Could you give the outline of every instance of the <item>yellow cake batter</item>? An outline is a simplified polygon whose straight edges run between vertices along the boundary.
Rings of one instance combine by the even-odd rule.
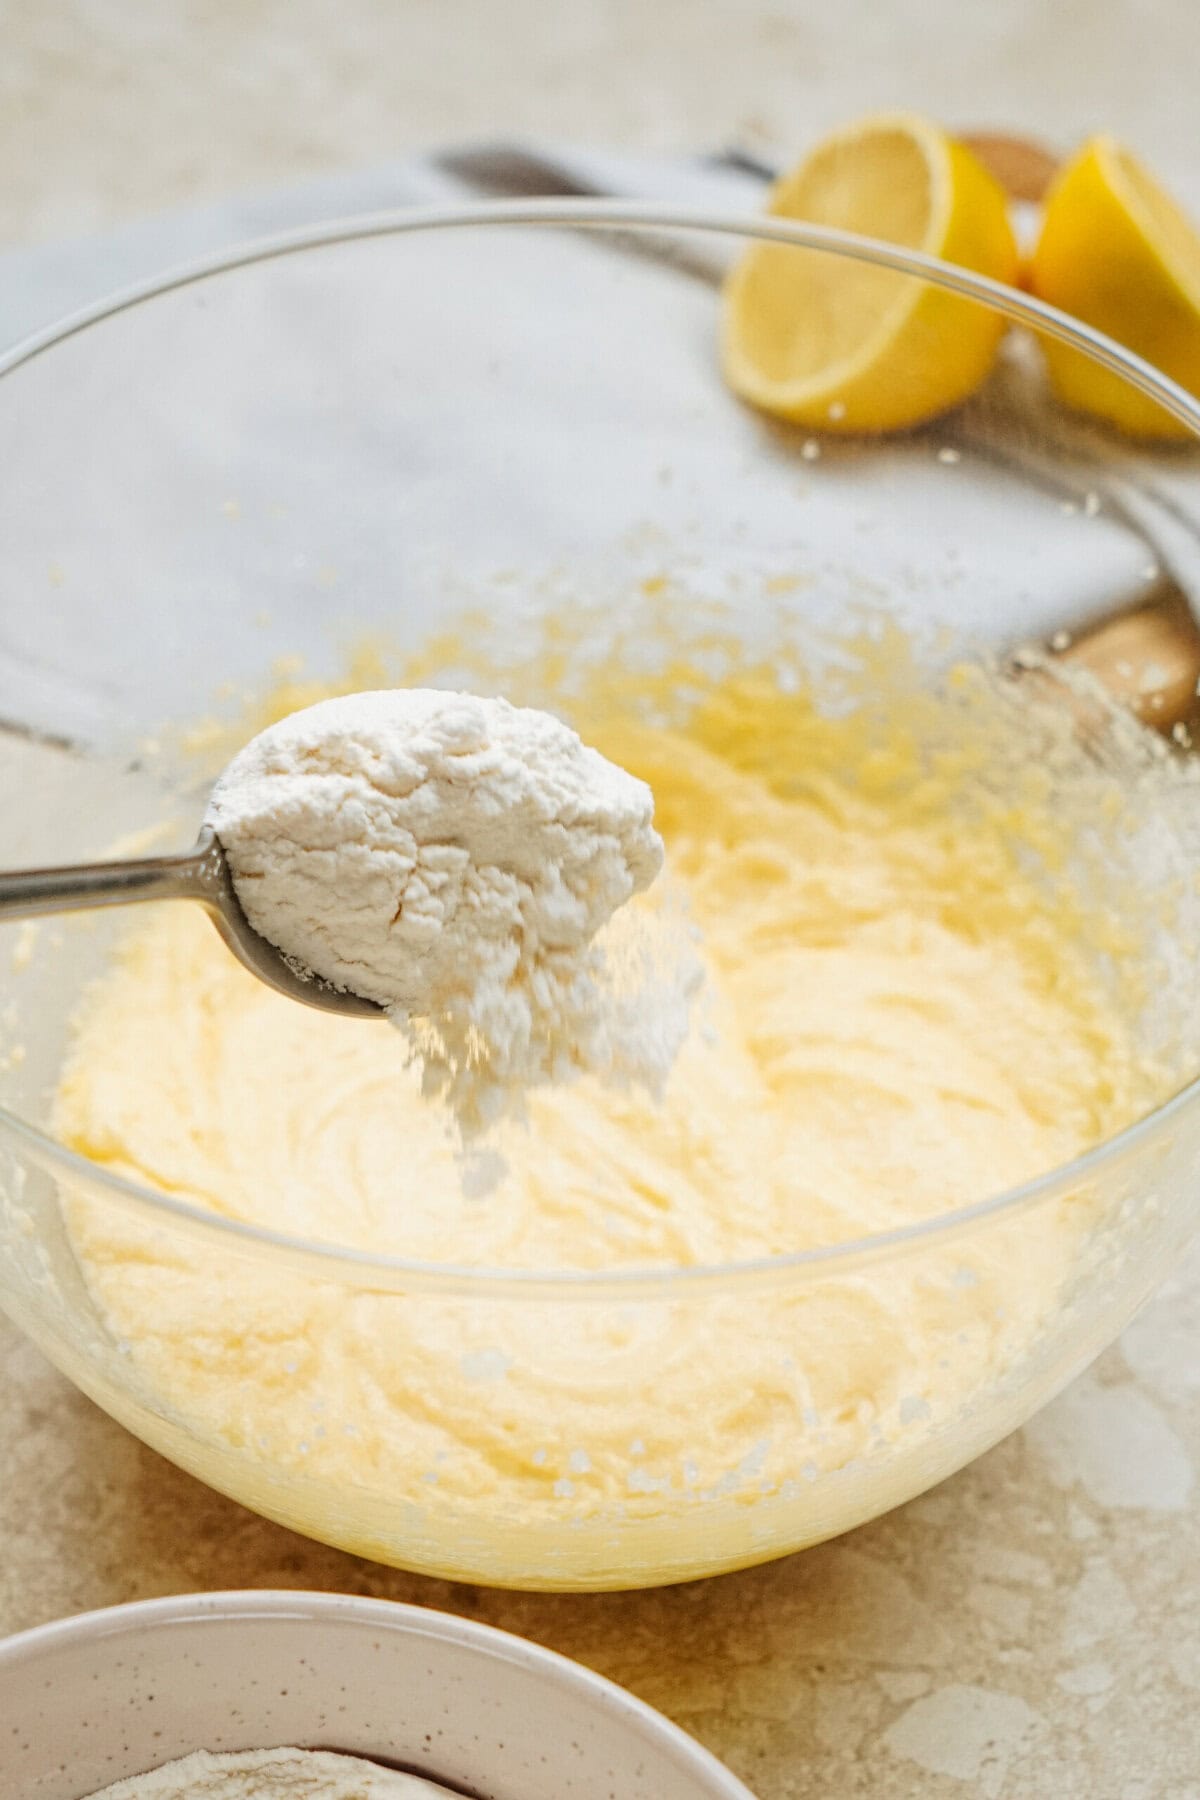
[[[1162,1096],[1170,1077],[1139,1055],[1133,1025],[1137,932],[1111,897],[1085,905],[1068,873],[1070,829],[1042,771],[982,802],[975,778],[1004,706],[948,699],[924,754],[909,713],[826,721],[806,697],[755,673],[725,679],[671,728],[608,716],[589,721],[592,742],[652,784],[672,881],[700,932],[708,1008],[680,1058],[663,1104],[590,1081],[530,1095],[528,1126],[506,1124],[496,1142],[508,1172],[484,1197],[464,1195],[454,1138],[386,1029],[322,1015],[276,997],[236,964],[198,910],[173,906],[140,921],[84,1010],[57,1100],[57,1126],[67,1143],[104,1166],[229,1218],[355,1249],[457,1265],[597,1271],[744,1261],[837,1244],[928,1218],[1036,1177],[1119,1129]],[[69,1225],[87,1282],[150,1400],[189,1432],[191,1466],[308,1531],[400,1560],[456,1569],[455,1532],[486,1536],[490,1521],[581,1532],[618,1518],[653,1523],[705,1511],[709,1565],[752,1558],[755,1507],[807,1506],[825,1478],[878,1466],[896,1449],[942,1430],[1026,1351],[1057,1303],[1089,1224],[1085,1194],[916,1256],[741,1293],[595,1303],[359,1290],[286,1271],[87,1201],[70,1206]],[[509,1571],[481,1551],[467,1570],[503,1581]],[[355,1495],[397,1524],[362,1525]]]

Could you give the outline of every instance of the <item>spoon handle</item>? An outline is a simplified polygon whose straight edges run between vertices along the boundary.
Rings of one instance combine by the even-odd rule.
[[[239,903],[221,845],[210,827],[205,826],[192,849],[156,857],[0,873],[0,924],[9,919],[141,902],[186,898],[202,903],[229,950],[250,972],[278,992],[317,1009],[347,1016],[384,1018],[383,1006],[358,994],[343,991],[293,964],[279,949],[255,932]]]
[[[203,841],[188,851],[141,859],[0,872],[0,920],[172,898],[203,898],[208,894],[211,878],[207,867],[210,845]]]

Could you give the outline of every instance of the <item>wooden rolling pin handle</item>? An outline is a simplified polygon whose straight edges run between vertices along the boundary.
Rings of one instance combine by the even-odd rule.
[[[1177,590],[1165,597],[1099,623],[1071,639],[1062,633],[1050,642],[1052,652],[1074,666],[1088,670],[1118,702],[1128,706],[1144,722],[1187,743],[1197,710],[1197,690],[1200,685],[1200,627]]]
[[[967,131],[958,134],[959,141],[971,149],[1013,199],[1037,204],[1042,200],[1061,160],[1045,146],[1031,139],[1016,135],[982,131]]]

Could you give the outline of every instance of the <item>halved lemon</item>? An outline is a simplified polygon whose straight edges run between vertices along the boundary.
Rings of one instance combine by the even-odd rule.
[[[1129,151],[1107,135],[1092,138],[1058,175],[1046,199],[1043,224],[1030,269],[1032,290],[1040,297],[1100,329],[1137,352],[1190,391],[1200,395],[1200,233],[1173,200]],[[1187,438],[1187,430],[1153,402],[1081,354],[1048,339],[1043,341],[1052,384],[1064,401],[1140,437]]]
[[[728,278],[724,299],[722,351],[726,379],[738,395],[773,415],[822,430],[874,433],[911,427],[959,403],[982,383],[992,364],[1005,324],[996,312],[918,280],[827,253],[761,243],[749,246]],[[923,118],[901,114],[868,118],[827,138],[796,171],[774,186],[768,208],[774,215],[844,228],[925,252],[1010,283],[1017,273],[1018,256],[1002,187],[969,150]]]

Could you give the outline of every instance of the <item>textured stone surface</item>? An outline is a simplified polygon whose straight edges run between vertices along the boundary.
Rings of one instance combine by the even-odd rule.
[[[1035,0],[966,7],[953,0],[847,0],[824,6],[789,0],[503,0],[503,25],[493,0],[256,0],[5,0],[0,86],[0,240],[53,238],[133,215],[389,156],[432,139],[517,131],[660,149],[704,148],[737,138],[785,156],[830,124],[868,109],[909,105],[957,123],[1025,129],[1067,146],[1093,129],[1124,132],[1176,179],[1197,174],[1193,68],[1200,37],[1193,0],[1097,0],[1052,7]]]
[[[1195,1724],[1200,1658],[1195,1582],[1200,1546],[1194,1483],[1200,1467],[1200,1262],[1198,1254],[1100,1363],[1027,1430],[945,1486],[850,1538],[760,1570],[669,1591],[571,1598],[490,1593],[396,1574],[303,1541],[210,1493],[125,1435],[0,1322],[0,1633],[93,1606],[199,1588],[284,1585],[378,1594],[456,1610],[532,1636],[605,1671],[666,1710],[720,1753],[765,1800],[910,1799],[1200,1800]],[[900,101],[958,120],[1024,126],[1063,143],[1105,125],[1136,141],[1187,192],[1200,193],[1193,99],[1194,0],[1047,8],[1030,0],[967,10],[946,0],[847,0],[835,8],[713,0],[702,12],[685,0],[507,4],[503,31],[486,0],[344,0],[335,13],[315,0],[204,0],[187,7],[136,0],[9,0],[0,81],[0,241],[47,239],[135,214],[383,157],[431,138],[525,129],[655,148],[709,145],[737,135],[780,155],[844,114]]]

